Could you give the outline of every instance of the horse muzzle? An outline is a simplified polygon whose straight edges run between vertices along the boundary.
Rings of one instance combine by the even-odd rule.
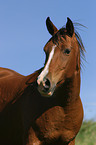
[[[56,87],[55,83],[51,83],[51,81],[47,78],[46,77],[41,80],[40,79],[38,76],[37,81],[37,86],[39,93],[43,96],[47,97],[51,97],[53,94]]]

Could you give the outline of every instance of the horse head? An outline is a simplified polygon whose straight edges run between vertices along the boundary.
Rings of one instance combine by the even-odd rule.
[[[46,20],[46,25],[49,32],[52,36],[45,46],[44,49],[46,56],[45,64],[43,69],[37,79],[38,89],[41,95],[44,96],[51,97],[56,89],[58,87],[66,81],[66,79],[71,78],[75,75],[75,74],[80,73],[80,51],[77,39],[74,31],[74,27],[72,22],[68,17],[67,20],[66,27],[58,30],[55,25],[51,22],[50,18],[48,17]]]

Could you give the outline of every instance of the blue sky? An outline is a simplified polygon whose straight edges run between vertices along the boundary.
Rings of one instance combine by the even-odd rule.
[[[80,34],[84,44],[86,50],[86,54],[85,54],[87,62],[83,62],[85,66],[81,71],[81,98],[83,103],[85,115],[85,119],[93,119],[93,117],[96,121],[96,75],[96,48],[95,44],[96,40],[96,1],[94,0],[89,1],[87,0],[79,0],[81,1],[73,0],[66,0],[68,1],[60,0],[49,0],[47,1],[43,0],[37,1],[39,0],[0,0],[0,66],[2,67],[6,67],[14,70],[24,75],[27,75],[32,73],[43,66],[45,58],[45,55],[43,51],[43,48],[46,43],[51,36],[50,35],[47,31],[45,21],[48,16],[50,17],[53,22],[57,27],[58,28],[60,28],[66,24],[67,17],[70,17],[73,22],[78,22],[86,26],[88,28],[83,28],[79,27],[79,29],[77,29]]]

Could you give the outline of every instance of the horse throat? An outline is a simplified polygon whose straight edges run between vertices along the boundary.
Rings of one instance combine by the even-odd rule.
[[[54,94],[56,93],[56,97],[57,95],[60,100],[61,97],[61,102],[65,104],[66,103],[70,103],[74,102],[78,99],[80,91],[80,72],[76,73],[73,73],[75,74],[71,77],[70,78],[66,78],[66,79],[63,84],[62,84],[58,87],[57,88],[55,93]]]

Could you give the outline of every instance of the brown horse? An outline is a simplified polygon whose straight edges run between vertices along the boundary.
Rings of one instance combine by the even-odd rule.
[[[79,96],[80,90],[80,52],[83,52],[84,48],[81,39],[78,34],[74,31],[74,27],[72,22],[68,17],[66,27],[59,30],[53,24],[48,17],[46,21],[47,28],[52,37],[47,43],[44,48],[46,55],[46,59],[44,67],[32,74],[28,76],[24,76],[19,74],[14,71],[8,69],[0,68],[0,145],[75,145],[75,138],[81,126],[83,117],[83,110],[81,100]]]

